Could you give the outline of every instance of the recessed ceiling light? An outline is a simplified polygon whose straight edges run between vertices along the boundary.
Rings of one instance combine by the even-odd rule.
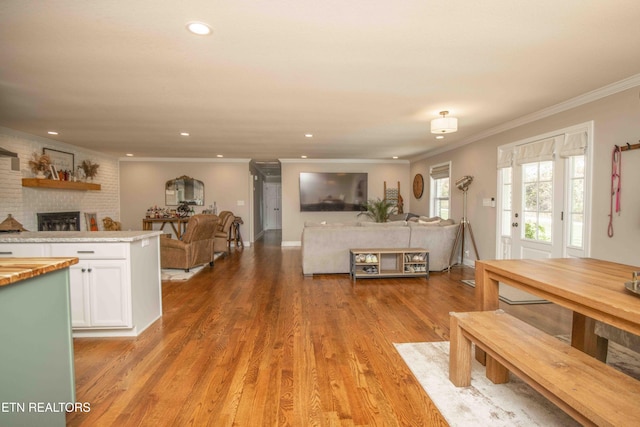
[[[305,159],[308,157],[306,155],[302,155],[301,158]]]
[[[183,136],[188,136],[191,135],[187,132],[181,132],[180,135]]]
[[[59,133],[55,131],[48,131],[47,133],[50,135],[58,135]]]
[[[304,137],[308,138],[312,138],[313,136],[313,134],[308,133],[304,135],[306,136]]]
[[[221,158],[225,157],[221,154],[219,154],[215,157]]]
[[[186,23],[186,28],[192,33],[198,35],[207,35],[211,34],[212,30],[208,24],[201,22],[193,21]]]
[[[132,157],[135,155],[131,153],[126,153],[126,156],[128,157]]]
[[[434,138],[438,139],[444,139],[444,136],[443,135],[439,135]]]
[[[392,159],[398,159],[398,156],[393,156]]]

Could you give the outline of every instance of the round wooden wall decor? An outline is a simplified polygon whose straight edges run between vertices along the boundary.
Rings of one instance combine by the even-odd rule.
[[[416,174],[413,181],[413,191],[414,197],[418,199],[422,197],[424,189],[424,180],[422,175],[420,174]]]

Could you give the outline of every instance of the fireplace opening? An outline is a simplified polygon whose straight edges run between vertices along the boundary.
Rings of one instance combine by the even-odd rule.
[[[75,212],[61,212],[37,213],[38,231],[80,231],[80,211]]]

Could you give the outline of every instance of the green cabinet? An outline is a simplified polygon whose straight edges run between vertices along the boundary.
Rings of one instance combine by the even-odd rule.
[[[72,337],[70,311],[69,267],[0,287],[0,426],[66,426],[66,409],[75,402],[75,386]]]

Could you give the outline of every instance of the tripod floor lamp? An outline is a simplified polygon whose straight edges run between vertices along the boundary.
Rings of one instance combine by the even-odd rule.
[[[459,242],[460,244],[460,263],[463,263],[465,252],[464,248],[465,246],[465,237],[468,231],[473,247],[475,253],[476,259],[480,259],[479,257],[477,248],[470,222],[467,219],[467,192],[469,187],[473,180],[473,176],[465,176],[456,181],[455,186],[463,192],[463,216],[458,228],[455,240],[451,252],[449,264],[449,269],[454,265],[453,261]]]

